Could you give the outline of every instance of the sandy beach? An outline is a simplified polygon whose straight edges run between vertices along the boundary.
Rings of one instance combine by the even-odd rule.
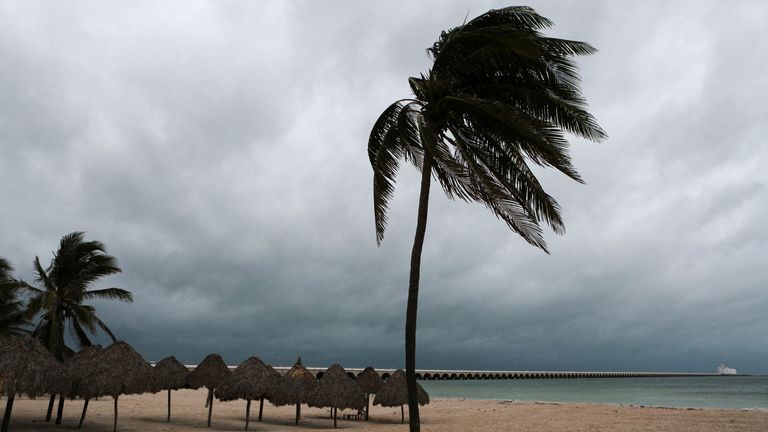
[[[768,412],[744,410],[647,408],[591,404],[563,404],[445,399],[438,399],[422,409],[422,430],[427,431],[663,431],[768,431]],[[167,393],[161,393],[119,397],[119,431],[206,431],[207,411],[204,407],[205,390],[181,390],[173,392],[173,417],[170,424],[165,422]],[[332,421],[328,417],[328,410],[302,407],[303,418],[299,426],[293,426],[294,407],[275,407],[265,402],[263,423],[257,422],[258,406],[258,402],[252,404],[250,431],[306,431],[322,429],[332,430]],[[83,402],[78,400],[66,402],[62,426],[43,422],[48,399],[43,397],[32,401],[27,398],[16,399],[10,431],[76,430]],[[406,431],[408,426],[400,424],[400,409],[374,406],[371,411],[372,421],[339,420],[339,430],[383,431]],[[212,431],[243,431],[246,401],[220,402],[216,400],[214,407]],[[111,398],[103,398],[91,402],[83,431],[112,431],[113,402]],[[5,397],[0,404],[5,408]]]

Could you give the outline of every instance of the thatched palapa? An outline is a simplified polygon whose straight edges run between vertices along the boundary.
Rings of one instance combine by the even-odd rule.
[[[344,409],[353,409],[362,410],[365,403],[365,397],[363,392],[347,374],[343,368],[339,364],[335,364],[326,370],[313,391],[309,395],[307,400],[309,405],[315,407],[328,407],[332,408],[335,428],[337,423],[337,411],[339,408]]]
[[[103,396],[112,396],[114,400],[114,430],[117,431],[118,405],[118,397],[123,394],[139,394],[153,391],[155,386],[152,366],[143,359],[131,346],[119,340],[103,350],[97,361],[92,363],[92,369],[84,375],[78,387],[78,391],[83,397],[88,399]]]
[[[27,335],[9,335],[0,337],[0,392],[8,396],[5,412],[0,430],[4,432],[8,430],[14,399],[17,394],[26,394],[32,397],[47,393],[61,393],[67,390],[66,376],[62,364],[47,351],[38,341]]]
[[[153,371],[155,378],[156,391],[167,390],[168,394],[167,396],[168,402],[167,422],[170,422],[171,414],[171,391],[180,389],[184,387],[187,377],[190,373],[189,369],[177,360],[174,356],[170,356],[163,359],[154,366]]]
[[[369,366],[364,369],[357,377],[355,383],[365,392],[366,396],[365,421],[368,421],[370,408],[370,394],[375,394],[380,389],[384,382],[374,368]]]
[[[379,390],[374,399],[374,405],[379,405],[387,407],[392,407],[401,406],[401,420],[404,424],[404,418],[403,405],[408,404],[408,396],[405,373],[401,370],[397,370],[393,374],[382,386]],[[416,383],[417,389],[417,397],[419,405],[425,405],[429,403],[429,397],[427,393],[420,384]]]
[[[262,362],[259,358],[254,356],[248,359],[242,363],[232,372],[230,376],[224,379],[215,391],[216,397],[223,401],[228,401],[238,399],[244,399],[247,401],[246,412],[246,423],[245,428],[247,431],[250,418],[250,405],[252,400],[259,400],[260,402],[258,421],[262,421],[263,407],[264,399],[270,396],[278,384],[280,374],[271,367]]]
[[[68,378],[71,385],[69,392],[69,397],[76,397],[83,396],[83,392],[79,389],[85,376],[92,371],[99,359],[103,351],[101,345],[95,345],[84,348],[75,354],[65,363],[65,367]],[[84,403],[78,427],[81,428],[85,418],[90,398],[84,396]]]
[[[197,389],[201,387],[205,387],[209,390],[205,405],[209,408],[208,419],[208,428],[211,424],[214,389],[226,378],[231,374],[231,372],[219,354],[209,354],[187,377],[186,382],[186,386],[193,389]]]
[[[307,402],[307,397],[317,384],[317,381],[312,373],[310,372],[302,365],[301,358],[299,357],[293,367],[284,375],[280,378],[278,386],[269,398],[269,401],[276,406],[291,405],[296,404],[296,413],[295,422],[297,426],[301,415],[301,404]]]

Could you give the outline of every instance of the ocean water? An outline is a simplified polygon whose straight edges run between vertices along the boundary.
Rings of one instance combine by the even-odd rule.
[[[652,406],[704,408],[753,409],[768,409],[768,376],[714,376],[706,377],[601,378],[551,379],[508,380],[445,380],[439,381],[423,380],[419,382],[432,397],[441,398],[489,399],[504,400],[625,404]]]

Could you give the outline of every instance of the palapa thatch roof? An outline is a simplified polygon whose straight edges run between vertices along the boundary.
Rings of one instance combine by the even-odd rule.
[[[408,399],[406,383],[406,374],[401,370],[396,370],[393,374],[382,386],[376,394],[373,404],[389,407],[394,407],[404,405],[408,403]],[[429,403],[429,397],[427,393],[417,382],[417,394],[419,405],[425,405]]]
[[[0,337],[0,394],[26,394],[32,397],[43,394],[64,392],[68,386],[63,366],[39,341],[27,335],[9,335]]]
[[[216,387],[215,394],[220,400],[225,401],[238,399],[255,400],[269,397],[277,385],[280,375],[276,370],[262,362],[258,357],[253,356],[242,363],[227,377]]]
[[[344,369],[338,364],[334,364],[325,371],[315,387],[308,395],[307,402],[310,406],[317,407],[328,407],[344,409],[362,409],[365,405],[365,396],[363,392],[347,374]]]
[[[82,376],[78,386],[78,391],[83,398],[94,398],[102,396],[111,396],[116,397],[122,394],[137,394],[154,391],[155,386],[152,366],[143,359],[141,355],[125,342],[117,341],[103,350],[96,360],[90,363],[91,369]]]
[[[98,361],[104,349],[99,345],[94,345],[82,349],[78,352],[72,355],[70,359],[66,361],[64,365],[70,385],[71,385],[69,395],[73,397],[82,395],[79,387],[83,377],[93,370],[94,364]]]
[[[231,372],[219,354],[209,354],[187,377],[186,382],[186,386],[193,389],[197,389],[201,387],[206,387],[209,389],[213,389],[217,386],[227,377],[231,374]]]
[[[356,381],[357,385],[366,393],[376,393],[383,384],[384,382],[374,368],[369,366],[362,372],[357,376]]]
[[[277,387],[268,400],[275,406],[291,405],[299,403],[306,403],[309,394],[317,384],[315,376],[304,367],[301,362],[301,358],[299,358],[292,368],[284,375],[280,379]]]
[[[153,366],[153,371],[155,379],[155,390],[159,391],[164,390],[176,390],[185,387],[186,378],[190,373],[189,369],[180,362],[172,355],[161,360]]]

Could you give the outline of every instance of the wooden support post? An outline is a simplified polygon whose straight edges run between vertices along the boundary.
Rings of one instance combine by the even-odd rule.
[[[8,432],[10,420],[11,415],[15,396],[15,393],[10,393],[6,403],[6,407],[2,423],[2,427],[0,429],[1,432]]]
[[[213,390],[209,390],[208,406],[209,410],[208,415],[208,421],[207,425],[210,429],[211,423],[212,411],[214,399]]]
[[[45,422],[50,422],[51,420],[54,403],[56,398],[56,394],[51,394],[50,397],[46,415]]]
[[[168,389],[168,393],[167,397],[168,401],[167,414],[167,422],[170,422],[171,416],[171,389]]]
[[[82,428],[86,414],[89,402],[89,399],[85,399],[81,416],[78,426],[78,428]]]
[[[63,411],[64,405],[64,395],[60,393],[59,397],[59,401],[57,410],[57,414],[55,422],[56,425],[61,424],[62,420]]]
[[[247,401],[246,411],[246,415],[245,430],[247,431],[248,429],[250,417],[250,413],[251,401],[249,398]]]
[[[115,396],[114,399],[114,421],[113,432],[117,431],[118,411],[118,397],[120,396]]]

